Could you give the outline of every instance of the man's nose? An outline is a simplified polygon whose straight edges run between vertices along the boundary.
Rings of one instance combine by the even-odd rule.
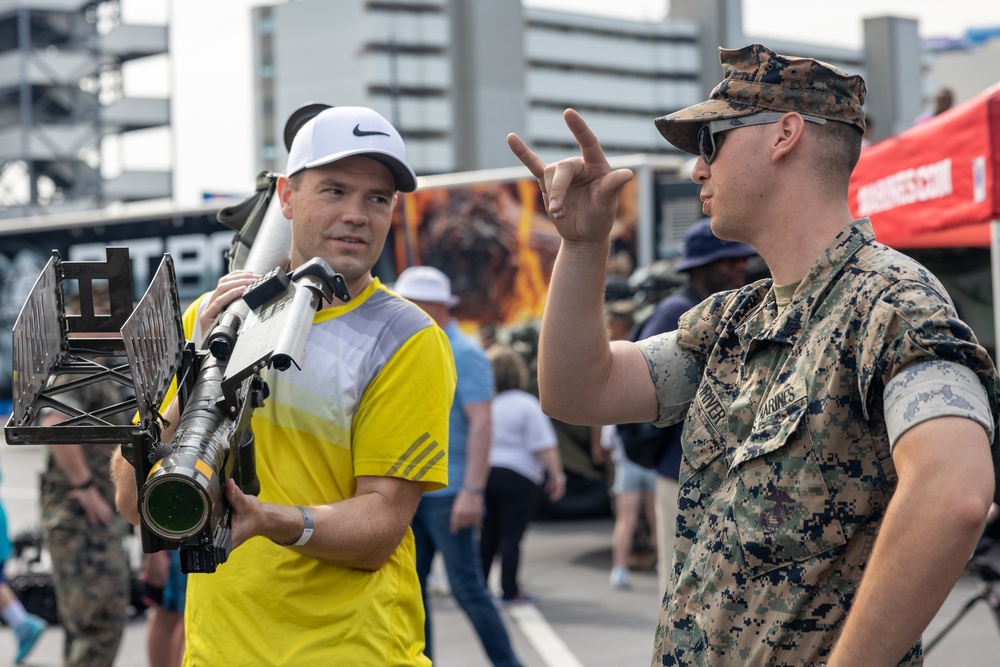
[[[707,180],[710,175],[710,171],[709,167],[701,156],[698,155],[691,173],[691,179],[696,183],[700,184]]]
[[[363,198],[350,197],[346,202],[343,217],[348,220],[356,224],[365,224],[368,220],[368,216],[366,206],[367,201]]]

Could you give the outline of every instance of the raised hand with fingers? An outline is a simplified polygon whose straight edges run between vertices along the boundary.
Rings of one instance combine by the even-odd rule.
[[[596,137],[576,110],[568,109],[564,112],[564,120],[580,146],[581,155],[546,165],[516,134],[508,134],[507,141],[512,151],[537,179],[542,192],[547,212],[565,241],[574,242],[604,242],[609,235],[616,213],[618,192],[634,175],[629,169],[612,170]]]

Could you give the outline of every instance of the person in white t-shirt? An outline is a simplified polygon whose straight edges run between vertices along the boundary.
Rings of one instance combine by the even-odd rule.
[[[494,558],[499,555],[501,559],[501,603],[532,603],[537,599],[520,591],[518,580],[521,541],[537,501],[539,489],[544,488],[550,499],[557,502],[564,494],[566,481],[557,444],[557,437],[551,421],[542,411],[538,398],[524,390],[528,381],[527,366],[521,355],[510,347],[495,345],[486,351],[494,370],[496,393],[492,403],[493,442],[490,452],[490,470],[485,493],[485,514],[482,527],[481,548],[484,578],[488,578]]]

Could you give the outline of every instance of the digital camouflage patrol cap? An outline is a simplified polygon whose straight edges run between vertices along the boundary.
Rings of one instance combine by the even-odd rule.
[[[862,76],[848,74],[832,65],[810,58],[780,55],[760,44],[752,44],[740,49],[720,49],[720,60],[725,78],[710,93],[709,100],[655,119],[656,127],[669,143],[690,154],[699,155],[697,140],[698,129],[706,122],[749,115],[763,110],[799,113],[851,124],[863,132],[865,127],[865,114],[862,107],[866,97],[866,87]]]

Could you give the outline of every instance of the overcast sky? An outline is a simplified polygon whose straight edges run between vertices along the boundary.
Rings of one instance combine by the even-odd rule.
[[[128,69],[125,80],[126,94],[133,96],[162,95],[169,89],[173,100],[172,132],[152,131],[121,144],[110,145],[109,174],[124,166],[131,169],[174,167],[175,200],[184,206],[200,203],[203,193],[249,194],[255,173],[253,148],[250,7],[276,3],[266,0],[122,0],[124,20],[136,23],[162,23],[169,17],[171,25],[171,57]],[[960,37],[968,27],[1000,26],[1000,0],[838,0],[834,2],[800,2],[792,6],[767,0],[743,0],[744,33],[755,38],[771,37],[854,48],[862,46],[862,21],[865,17],[893,15],[918,19],[920,37]],[[668,0],[523,0],[527,6],[582,12],[639,20],[660,21],[668,14]]]

